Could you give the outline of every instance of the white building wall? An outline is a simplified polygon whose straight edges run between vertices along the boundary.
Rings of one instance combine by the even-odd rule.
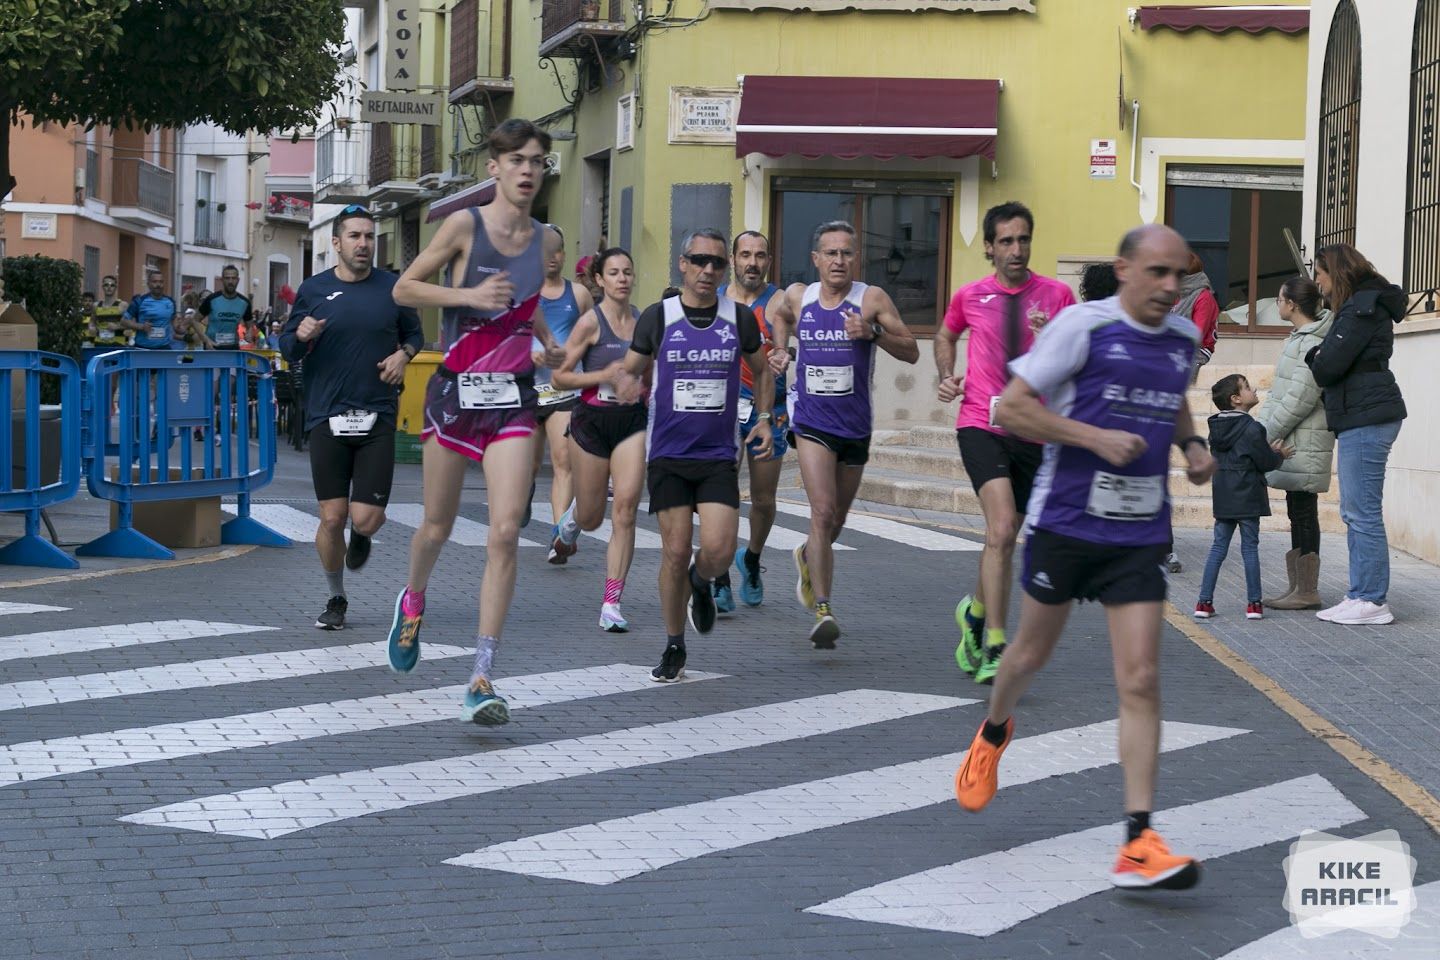
[[[371,2],[362,7],[350,7],[346,9],[345,47],[355,53],[354,61],[344,68],[344,74],[352,82],[342,85],[342,89],[359,89],[358,85],[363,79],[366,46],[383,32],[378,22],[384,7],[378,2]],[[330,239],[331,233],[331,221],[345,205],[316,203],[312,209],[311,231],[312,247],[312,271],[318,273],[335,265]],[[344,92],[322,110],[318,125],[323,126],[336,117],[348,117],[359,121],[359,103],[345,98]],[[298,288],[298,282],[291,285]]]
[[[180,275],[204,278],[204,289],[215,289],[215,279],[226,264],[234,264],[241,271],[241,291],[254,296],[248,264],[248,218],[245,204],[249,199],[248,138],[225,131],[209,123],[185,128],[179,165],[180,205],[177,215],[182,241]],[[210,171],[213,176],[211,217],[219,216],[218,228],[211,231],[220,242],[220,246],[197,244],[196,224],[198,171]]]

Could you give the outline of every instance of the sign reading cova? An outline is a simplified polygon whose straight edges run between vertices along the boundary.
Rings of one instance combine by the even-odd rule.
[[[438,94],[412,94],[379,91],[364,93],[361,102],[361,122],[399,123],[440,126],[443,118],[441,99]]]
[[[417,87],[420,57],[419,42],[419,20],[420,4],[414,0],[392,0],[386,4],[387,11],[385,47],[385,84],[387,89],[398,91],[414,91]]]

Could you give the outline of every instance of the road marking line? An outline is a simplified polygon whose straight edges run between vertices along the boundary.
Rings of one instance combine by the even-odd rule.
[[[150,572],[200,564],[205,564],[242,556],[259,548],[251,544],[220,549],[200,555],[173,560],[139,564],[96,570],[85,570],[69,573],[23,580],[0,582],[0,589],[13,589],[96,579],[120,575]]]
[[[208,720],[188,721],[101,733],[0,746],[0,785],[132,765],[326,737],[341,734],[454,719],[460,715],[460,686],[453,684],[445,687],[343,701],[313,704]],[[647,668],[623,664],[501,679],[500,689],[516,709],[614,694],[662,688],[649,680]],[[141,812],[133,822],[149,822]]]
[[[313,542],[319,526],[318,517],[285,504],[251,504],[250,513],[252,518],[293,541],[298,544]],[[235,504],[222,503],[221,509],[228,514],[238,515],[238,508]]]
[[[656,533],[642,528],[637,525],[635,532],[635,549],[660,549],[662,545],[661,537]],[[535,503],[532,508],[533,519],[553,527],[555,523],[552,507],[547,503]],[[613,528],[608,518],[594,531],[582,532],[582,535],[608,544],[613,536]],[[637,518],[640,512],[637,508]]]
[[[276,838],[310,828],[420,805],[603,772],[629,769],[794,740],[974,703],[954,698],[876,690],[854,690],[620,730],[583,737],[300,780],[154,808],[123,819],[132,822],[255,838]]]
[[[133,669],[17,682],[0,686],[0,711],[175,690],[204,688],[355,670],[385,664],[387,660],[383,644],[368,642],[359,644],[255,654]],[[470,655],[469,648],[426,643],[424,650],[427,658]]]
[[[1049,838],[895,879],[807,908],[806,912],[857,920],[984,937],[1006,930],[1038,915],[1111,888],[1108,872],[1124,830],[1119,824],[1108,824],[1078,832]],[[1160,812],[1157,820],[1173,849],[1201,860],[1213,859],[1297,837],[1302,831],[1333,829],[1368,817],[1322,776],[1312,775]]]
[[[47,605],[16,602],[6,602],[0,601],[0,616],[28,614],[47,612],[63,612],[68,611],[72,608]]]
[[[50,656],[185,639],[274,631],[276,627],[180,619],[79,628],[0,637],[0,661]]]
[[[797,547],[808,542],[808,533],[790,530],[777,524],[772,526],[766,541],[766,549],[772,549],[792,551]],[[748,518],[742,515],[739,519],[739,530],[737,539],[740,545],[747,546],[751,535]],[[832,545],[835,551],[853,551],[855,547],[836,543]]]
[[[608,884],[713,853],[953,801],[953,774],[965,756],[962,752],[773,789],[663,809],[488,846],[444,863],[591,884]],[[1116,764],[1115,747],[1118,724],[1112,720],[1016,740],[1007,750],[1002,788]],[[1163,751],[1170,752],[1250,732],[1240,729],[1167,722],[1162,739]]]
[[[1164,607],[1166,620],[1200,648],[1244,680],[1293,718],[1313,736],[1330,747],[1356,768],[1393,795],[1430,825],[1433,830],[1440,832],[1440,800],[1407,775],[1401,772],[1289,693],[1278,683],[1232,650],[1168,601]]]
[[[1369,932],[1354,930],[1340,930],[1325,935],[1321,941],[1306,939],[1297,926],[1288,926],[1226,954],[1220,960],[1294,960],[1299,957],[1320,955],[1348,960],[1434,960],[1440,940],[1440,881],[1415,887],[1416,904],[1410,920],[1396,939],[1388,939]]]
[[[850,513],[844,525],[847,529],[929,551],[954,552],[981,552],[984,547],[983,543],[941,533],[922,527],[859,513]],[[782,501],[777,501],[777,511],[784,514],[809,518],[810,506]]]
[[[461,546],[482,547],[487,546],[489,529],[487,525],[467,518],[456,516],[449,541]],[[418,529],[422,524],[424,515],[423,504],[390,504],[386,509],[386,518],[405,526]],[[518,546],[531,547],[539,547],[543,544],[521,538]]]

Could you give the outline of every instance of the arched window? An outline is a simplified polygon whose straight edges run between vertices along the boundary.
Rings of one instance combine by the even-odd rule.
[[[1404,281],[1407,292],[1426,294],[1427,310],[1432,310],[1435,291],[1440,288],[1440,171],[1436,164],[1436,119],[1437,95],[1440,91],[1440,3],[1435,0],[1418,0],[1413,39]]]
[[[1342,0],[1335,9],[1327,42],[1322,79],[1319,127],[1319,188],[1315,242],[1317,247],[1338,242],[1354,244],[1355,238],[1361,96],[1361,68],[1360,27],[1353,0]]]

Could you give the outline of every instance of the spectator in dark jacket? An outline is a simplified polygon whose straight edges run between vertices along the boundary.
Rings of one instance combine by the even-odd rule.
[[[1218,380],[1212,389],[1212,400],[1221,412],[1210,417],[1210,448],[1218,466],[1211,485],[1215,520],[1214,537],[1205,568],[1194,615],[1196,619],[1209,619],[1215,615],[1213,599],[1217,579],[1237,527],[1240,531],[1247,590],[1247,619],[1262,619],[1263,608],[1258,547],[1260,518],[1271,514],[1265,474],[1277,468],[1295,450],[1268,441],[1265,428],[1248,413],[1259,403],[1257,394],[1244,376],[1233,374]]]
[[[1317,613],[1319,619],[1345,624],[1389,624],[1395,619],[1387,603],[1390,565],[1388,543],[1383,516],[1383,490],[1387,460],[1407,412],[1398,384],[1388,366],[1394,345],[1394,327],[1406,313],[1406,294],[1377,273],[1372,264],[1350,245],[1339,244],[1320,247],[1315,258],[1315,282],[1337,316],[1323,341],[1305,356],[1316,383],[1321,387],[1328,428],[1337,435],[1341,517],[1347,525],[1350,587],[1341,603]]]

